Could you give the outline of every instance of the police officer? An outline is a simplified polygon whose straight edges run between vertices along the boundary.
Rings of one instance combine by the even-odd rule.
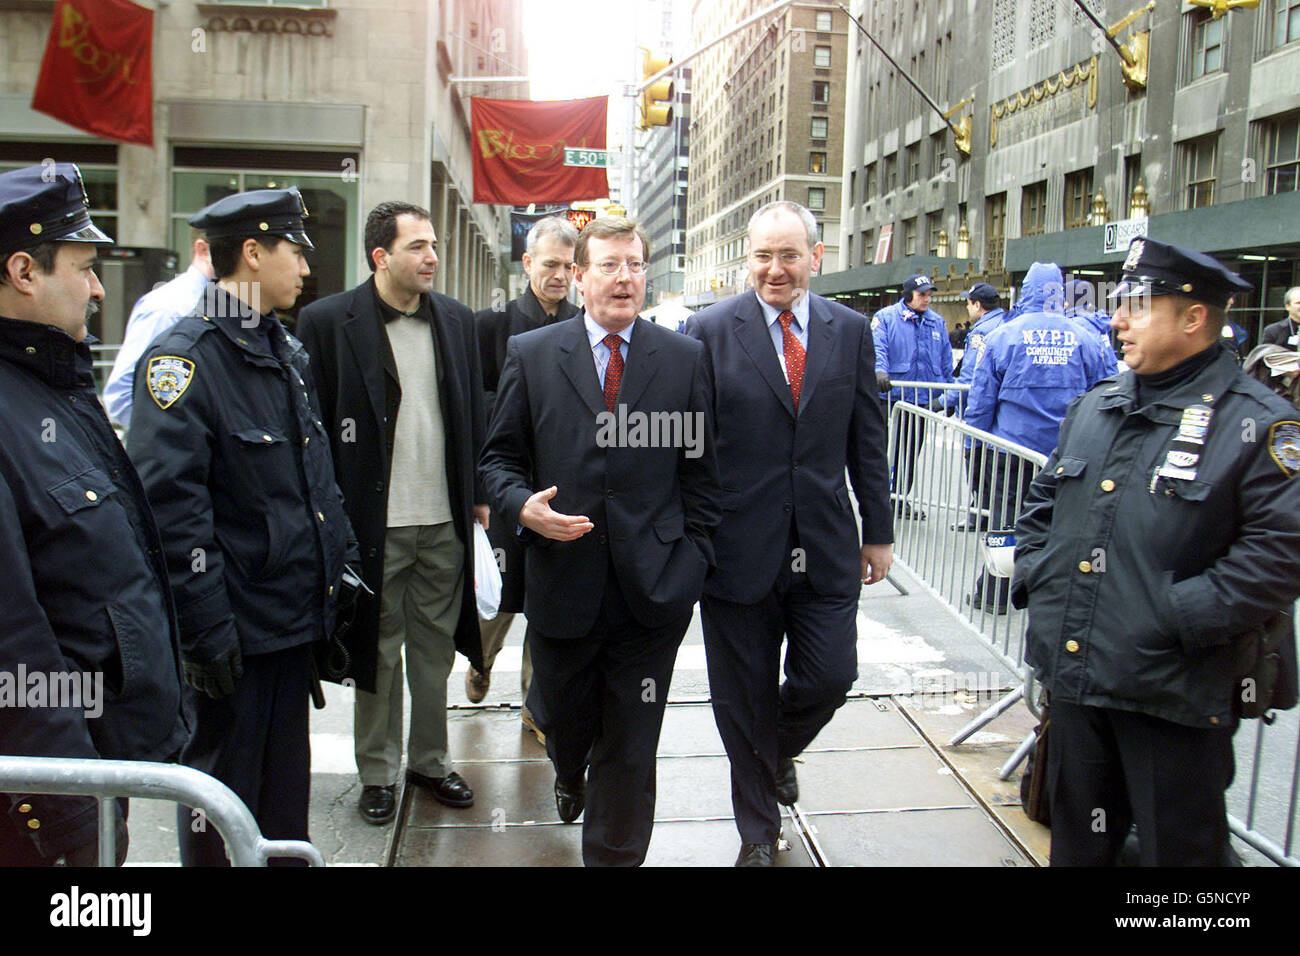
[[[1107,363],[1106,376],[1112,375],[1119,371],[1119,363],[1111,342],[1110,315],[1103,310],[1094,308],[1095,298],[1092,284],[1084,280],[1074,278],[1066,281],[1065,288],[1066,297],[1065,306],[1065,315],[1076,320],[1084,329],[1092,332],[1100,338],[1104,347],[1103,355]]]
[[[91,221],[81,176],[75,164],[58,163],[0,173],[0,408],[0,652],[0,753],[18,755],[151,760],[172,760],[185,740],[175,616],[157,529],[140,482],[95,396],[87,322],[105,293],[95,273],[96,244],[112,243]],[[94,798],[0,793],[0,864],[49,865],[63,857],[71,864],[92,865],[97,857],[97,810]],[[126,856],[124,817],[118,817],[118,863]],[[52,696],[27,699],[35,675]]]
[[[1047,455],[1055,445],[1059,425],[1071,401],[1106,376],[1107,363],[1097,336],[1063,314],[1063,287],[1061,271],[1054,263],[1035,263],[1028,269],[1018,305],[1019,314],[986,336],[975,355],[976,364],[965,419],[969,425]],[[990,522],[999,529],[1013,525],[1018,505],[1031,479],[1029,468],[1001,452],[991,452],[987,464],[994,481]],[[970,602],[996,614],[1007,613],[1007,580],[1001,579],[995,595],[987,593],[985,573],[981,571]]]
[[[1135,822],[1143,865],[1219,865],[1228,857],[1224,792],[1233,774],[1234,702],[1239,694],[1233,659],[1252,631],[1300,595],[1300,428],[1295,409],[1244,374],[1219,340],[1228,298],[1248,285],[1209,256],[1141,237],[1129,246],[1112,321],[1128,369],[1074,401],[1062,425],[1058,446],[1033,484],[1018,524],[1012,600],[1030,610],[1026,657],[1051,695],[1047,776],[1052,822],[1051,865],[1110,865]]]
[[[946,383],[953,382],[952,348],[943,318],[929,307],[933,285],[927,276],[920,273],[905,280],[900,301],[877,311],[872,319],[877,386],[881,393],[888,393],[890,402],[906,401],[927,407],[934,403],[943,405],[943,392],[936,396],[928,390],[891,387],[891,379]],[[910,492],[914,477],[916,455],[924,436],[924,419],[917,419],[907,435],[901,437],[903,445],[901,454],[894,450],[901,436],[891,433],[891,459],[901,471],[901,483],[896,472],[892,490],[903,496]],[[925,519],[924,513],[903,502],[902,516]]]
[[[971,321],[971,326],[965,337],[963,357],[957,379],[958,384],[971,385],[977,363],[977,355],[982,354],[982,344],[989,333],[1006,321],[1006,313],[1000,304],[1000,297],[995,287],[987,283],[976,283],[965,293],[966,309]],[[968,435],[964,441],[963,454],[972,491],[973,511],[965,521],[954,526],[952,530],[962,532],[987,528],[987,519],[981,512],[988,507],[991,481],[983,462],[983,444],[973,443]],[[964,412],[968,394],[963,395],[960,390],[948,390],[946,406],[950,413]]]
[[[328,438],[317,415],[306,352],[272,311],[292,307],[309,271],[303,252],[313,248],[302,223],[307,211],[296,188],[252,191],[223,198],[192,217],[189,224],[207,233],[217,280],[206,288],[198,309],[156,340],[137,365],[129,447],[165,535],[164,548],[178,607],[188,700],[197,722],[181,760],[222,780],[246,803],[269,839],[306,839],[309,788],[308,713],[313,643],[332,633],[345,560],[357,555],[335,480]],[[198,812],[180,808],[181,860],[188,865],[223,865],[222,843]]]

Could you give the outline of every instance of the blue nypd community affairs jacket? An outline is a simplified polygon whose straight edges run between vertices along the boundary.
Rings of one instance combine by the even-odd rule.
[[[901,301],[877,311],[870,322],[876,352],[875,369],[896,380],[951,383],[953,365],[952,348],[943,318],[930,308],[919,314]],[[895,388],[890,391],[890,401],[908,401],[928,406],[931,397],[927,390]]]
[[[976,364],[967,406],[966,423],[1047,455],[1055,448],[1060,424],[1071,401],[1108,375],[1110,366],[1099,338],[1062,312],[1062,278],[1060,268],[1053,264],[1034,263],[1029,270],[1013,317],[986,337],[973,357]]]

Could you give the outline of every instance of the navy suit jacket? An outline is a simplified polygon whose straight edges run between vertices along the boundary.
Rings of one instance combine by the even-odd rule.
[[[784,563],[800,560],[788,552],[791,524],[795,524],[810,585],[819,593],[829,595],[856,594],[861,586],[860,546],[844,475],[851,480],[862,521],[861,544],[893,543],[884,419],[876,392],[874,347],[869,320],[856,311],[811,294],[806,362],[797,416],[757,295],[753,290],[703,309],[687,321],[686,334],[704,342],[717,435],[718,463],[723,489],[723,519],[714,539],[716,566],[706,584],[705,593],[735,603],[753,604],[770,592]]]
[[[719,489],[702,347],[693,340],[638,318],[633,329],[618,401],[631,422],[665,412],[683,424],[690,415],[692,446],[648,447],[627,427],[625,443],[600,428],[608,414],[581,312],[573,318],[511,337],[479,471],[490,503],[500,515],[517,516],[529,495],[554,485],[559,489],[549,505],[559,513],[588,516],[595,528],[572,542],[553,541],[525,529],[520,535],[525,547],[525,611],[530,623],[550,638],[573,638],[585,636],[595,624],[611,565],[629,609],[641,626],[658,628],[691,613],[713,559],[710,537],[719,520]]]

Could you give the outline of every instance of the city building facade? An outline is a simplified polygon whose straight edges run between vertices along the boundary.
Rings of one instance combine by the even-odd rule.
[[[938,282],[934,305],[950,319],[964,319],[959,292],[979,280],[1009,290],[1034,260],[1052,261],[1101,290],[1118,278],[1130,232],[1138,231],[1214,254],[1254,284],[1256,290],[1234,301],[1232,319],[1252,334],[1279,315],[1285,290],[1300,280],[1300,192],[1300,1],[1268,0],[1218,16],[1204,5],[1158,0],[1150,11],[1134,0],[1089,0],[1088,7],[1108,26],[1128,19],[1115,38],[1135,64],[1126,70],[1122,56],[1075,3],[1052,0],[997,0],[976,4],[946,0],[854,0],[851,12],[955,123],[970,118],[970,155],[957,149],[953,131],[857,29],[849,44],[847,115],[840,236],[843,269],[815,280],[814,290],[839,297],[865,313],[896,299],[903,279],[916,271],[931,273]]]
[[[313,272],[296,307],[352,286],[369,276],[360,234],[367,211],[383,200],[406,200],[429,208],[440,245],[435,288],[480,309],[491,304],[494,289],[504,289],[509,255],[509,208],[473,204],[469,95],[527,99],[528,83],[474,82],[474,78],[527,74],[521,0],[300,0],[290,3],[175,0],[155,5],[153,47],[154,147],[101,140],[29,108],[52,20],[55,3],[32,0],[0,6],[0,169],[29,165],[49,157],[81,164],[96,220],[125,248],[171,250],[182,269],[189,262],[187,216],[224,195],[244,189],[299,186],[311,215],[307,226],[317,249],[308,259]],[[106,302],[91,331],[107,343],[118,342],[133,296],[105,258]]]
[[[685,302],[697,307],[743,291],[748,278],[746,232],[749,218],[758,207],[773,200],[792,200],[810,208],[819,221],[826,249],[822,272],[839,269],[842,150],[844,139],[846,61],[851,25],[839,5],[828,3],[793,3],[702,54],[695,62],[689,138],[690,189],[687,206]],[[696,0],[692,12],[693,45],[702,45],[770,5],[762,0]]]

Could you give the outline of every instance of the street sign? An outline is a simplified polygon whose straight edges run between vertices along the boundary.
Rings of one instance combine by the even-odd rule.
[[[1104,244],[1103,253],[1107,254],[1125,251],[1133,238],[1148,235],[1148,217],[1141,217],[1106,223],[1104,227]]]
[[[574,167],[608,167],[608,152],[603,149],[564,148],[564,165]]]

